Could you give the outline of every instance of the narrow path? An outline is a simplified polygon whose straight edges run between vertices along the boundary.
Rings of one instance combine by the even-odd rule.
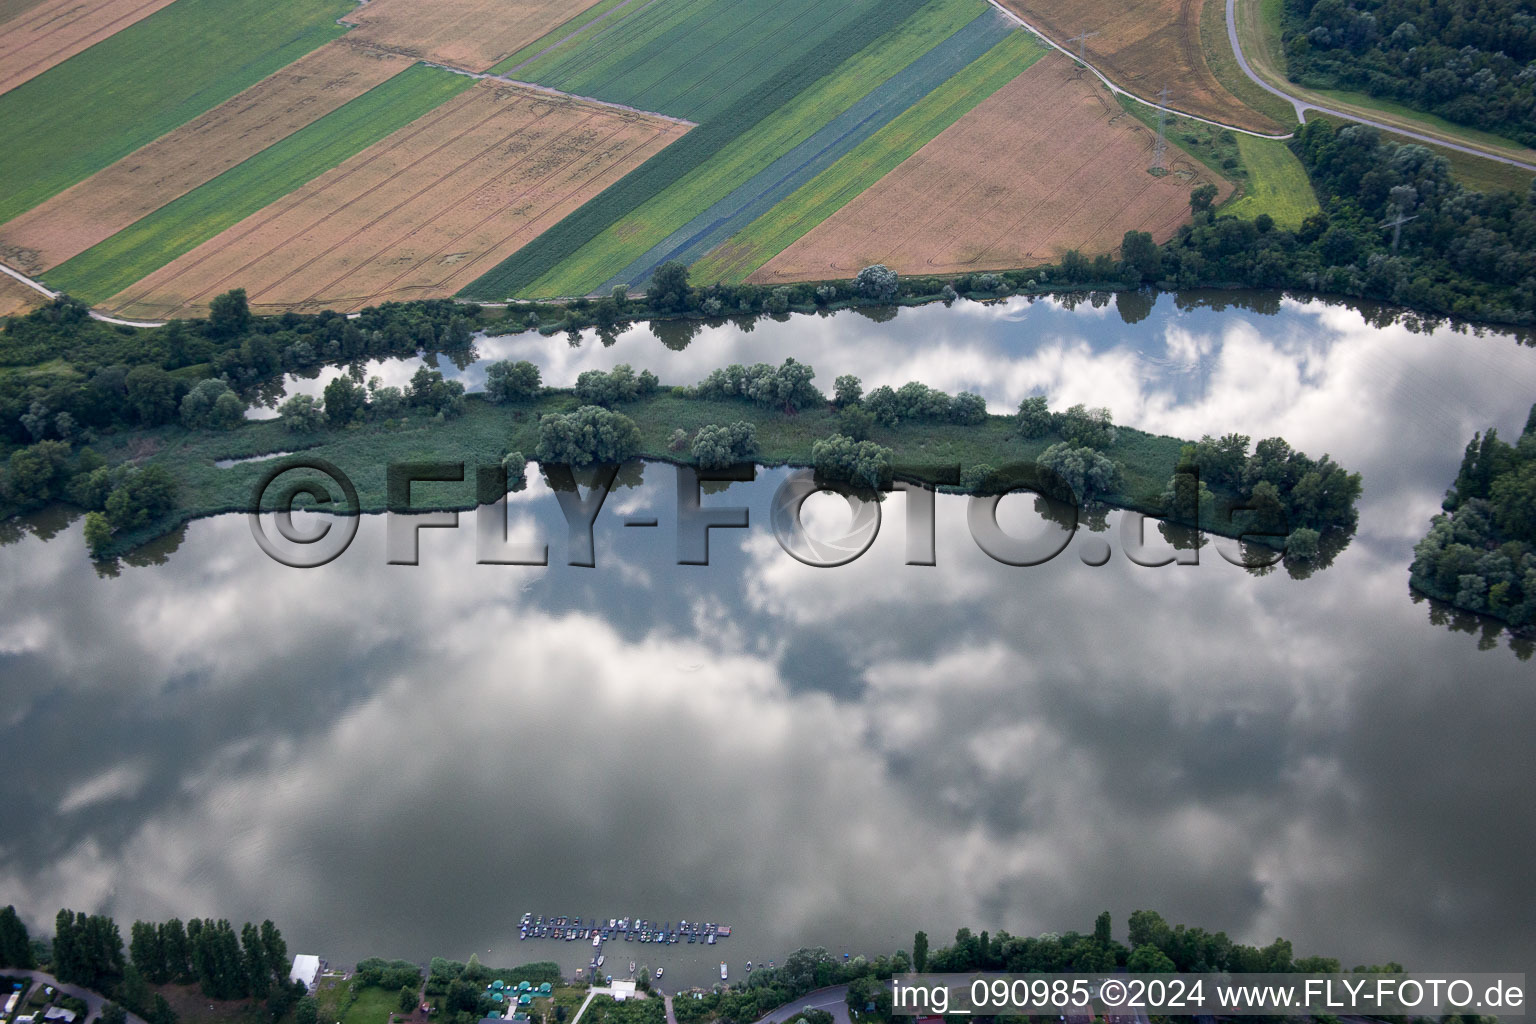
[[[60,293],[53,291],[40,282],[0,262],[0,272],[52,299],[57,298]],[[89,314],[93,319],[106,323],[117,325],[148,328],[164,326],[164,322],[136,321],[117,318],[90,309]]]
[[[540,84],[522,81],[489,72],[477,72],[438,62],[420,60],[419,63],[478,80],[490,80],[551,95],[650,117],[654,117],[691,128],[697,126],[697,122],[654,111],[649,111],[619,103],[571,93]]]
[[[1373,127],[1385,132],[1410,138],[1520,168],[1536,171],[1536,163],[1500,154],[1493,149],[1460,142],[1447,133],[1436,133],[1427,126],[1419,126],[1424,130],[1418,131],[1403,127],[1397,123],[1375,119],[1355,112],[1322,105],[1295,93],[1283,90],[1258,74],[1246,59],[1240,44],[1236,20],[1236,0],[1226,0],[1226,17],[1228,38],[1239,65],[1248,78],[1268,92],[1288,101],[1296,111],[1298,121],[1305,123],[1307,111],[1338,117]]]
[[[1053,40],[1039,29],[1002,5],[1001,0],[987,0],[990,4],[1012,21],[1030,32],[1047,45],[1084,67],[1100,80],[1113,94],[1123,95],[1152,108],[1224,129],[1262,139],[1283,140],[1291,138],[1293,133],[1279,134],[1268,134],[1196,115],[1140,96],[1115,84],[1107,75],[1066,47]]]

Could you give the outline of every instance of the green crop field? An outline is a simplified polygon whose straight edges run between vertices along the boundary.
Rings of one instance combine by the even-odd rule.
[[[853,56],[708,159],[694,167],[671,186],[625,214],[568,259],[547,268],[529,287],[529,295],[581,294],[599,286],[699,212],[725,196],[868,93],[986,10],[981,0],[940,0],[925,6],[905,22]]]
[[[683,222],[820,127],[863,94],[984,9],[982,0],[886,0],[881,18],[862,21],[858,28],[833,37],[719,114],[694,129],[571,214],[463,290],[464,297],[495,301],[516,294],[535,294],[530,287],[538,280],[540,294],[571,294],[603,282]],[[587,270],[555,271],[578,254]],[[669,226],[658,234],[646,229],[651,219]],[[710,193],[690,193],[692,189],[711,187]],[[677,212],[667,217],[666,207],[676,204]],[[627,245],[629,234],[646,233]],[[922,32],[944,33],[925,39]],[[640,220],[627,221],[643,209]],[[645,207],[654,199],[662,205]]]
[[[93,302],[102,301],[294,190],[475,84],[474,79],[425,65],[415,65],[60,265],[45,276],[53,286]]]
[[[0,96],[0,224],[12,218],[218,104],[345,31],[335,20],[356,7],[348,0],[265,0],[261,3],[231,3],[226,0],[179,0]]]
[[[1280,227],[1296,230],[1308,215],[1318,212],[1320,208],[1304,169],[1299,160],[1283,142],[1238,135],[1236,144],[1248,176],[1243,196],[1224,207],[1222,212],[1249,219],[1268,213]]]
[[[819,0],[660,0],[632,4],[598,27],[536,59],[519,71],[518,78],[575,93],[700,121],[709,120],[784,69],[793,67],[825,42],[847,32],[866,33],[869,25],[888,27],[892,24],[879,0],[850,0],[830,6]]]
[[[693,270],[698,280],[737,283],[884,176],[965,114],[1043,56],[1047,49],[1029,34],[1017,31],[898,117],[698,263]]]
[[[633,4],[646,2],[646,0],[602,0],[501,61],[490,69],[492,73],[505,75],[515,70],[521,70],[520,66],[558,43],[571,46],[579,45],[582,39],[604,28],[610,11]]]

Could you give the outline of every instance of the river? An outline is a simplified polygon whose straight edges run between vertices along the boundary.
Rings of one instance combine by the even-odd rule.
[[[508,502],[511,536],[550,544],[549,568],[477,565],[473,514],[456,530],[422,530],[419,566],[386,565],[384,520],[366,516],[350,550],[319,570],[290,570],[261,554],[243,517],[204,519],[112,577],[92,569],[76,521],[13,537],[0,551],[0,894],[45,933],[58,906],[109,911],[120,919],[204,916],[277,920],[293,948],[345,963],[370,955],[585,964],[590,945],[517,940],[522,913],[728,922],[735,933],[715,947],[608,944],[605,969],[666,965],[669,984],[705,984],[810,943],[857,955],[910,947],[913,930],[1088,931],[1099,910],[1112,910],[1117,938],[1138,907],[1261,945],[1282,934],[1302,953],[1425,969],[1523,970],[1536,959],[1532,729],[1536,679],[1518,641],[1412,599],[1407,566],[1474,429],[1517,435],[1536,392],[1536,352],[1507,335],[1374,326],[1351,307],[1275,297],[1222,309],[1165,296],[1142,308],[1020,300],[904,310],[882,323],[858,313],[710,327],[675,349],[638,327],[609,345],[527,335],[480,340],[483,358],[535,358],[551,385],[623,361],[685,384],[730,361],[810,361],[826,391],[837,374],[981,392],[996,412],[1043,388],[1054,405],[1108,405],[1119,422],[1170,435],[1273,434],[1364,474],[1359,532],[1331,566],[1307,577],[1243,571],[1207,546],[1198,566],[1139,567],[1126,559],[1117,516],[1045,565],[1017,569],[988,559],[969,536],[964,497],[938,497],[936,566],[906,566],[901,497],[888,502],[878,539],[862,558],[834,570],[800,565],[776,542],[767,513],[783,469],[705,497],[705,505],[748,507],[751,527],[710,532],[710,566],[677,566],[674,469],[656,464],[626,475],[597,520],[595,569],[568,566],[560,506],[539,476]],[[824,495],[807,504],[812,532],[831,536],[847,512]],[[1033,516],[1024,497],[1002,502],[1003,525],[1018,530]],[[415,360],[370,370],[402,383]],[[485,362],[450,371],[475,386]],[[620,525],[628,516],[656,516],[654,530]],[[1084,564],[1107,540],[1108,564]]]

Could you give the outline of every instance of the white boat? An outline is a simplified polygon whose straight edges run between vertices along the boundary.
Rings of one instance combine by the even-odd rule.
[[[599,947],[601,943],[601,938],[599,934],[594,934],[592,938],[592,946],[595,948]]]
[[[655,974],[655,979],[659,981],[662,977],[664,972],[664,967],[658,967]]]
[[[631,960],[629,964],[629,969],[630,973],[634,973],[636,969],[636,965],[635,961]]]
[[[727,980],[727,964],[723,960],[720,964],[720,976],[721,980]]]
[[[604,965],[605,960],[605,956],[600,953],[596,960],[596,966],[601,967]]]

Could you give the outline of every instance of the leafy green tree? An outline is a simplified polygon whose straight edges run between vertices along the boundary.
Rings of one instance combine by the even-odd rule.
[[[878,488],[889,476],[891,465],[891,450],[869,441],[857,441],[845,435],[835,434],[812,444],[812,461],[818,475],[829,481],[844,481],[870,488]]]
[[[127,1011],[119,1004],[112,1002],[104,1007],[98,1020],[100,1024],[127,1024]]]
[[[853,280],[853,287],[856,293],[867,299],[883,302],[888,302],[896,297],[899,285],[897,274],[882,263],[862,268]]]
[[[1198,215],[1210,211],[1219,191],[1216,185],[1212,183],[1204,183],[1191,190],[1189,203],[1192,213]]]
[[[313,996],[305,995],[295,1004],[294,1015],[294,1024],[317,1024],[317,1001]]]
[[[927,963],[929,948],[929,940],[925,931],[919,930],[914,935],[912,956],[914,972],[924,973]]]
[[[1121,249],[1122,264],[1130,273],[1129,279],[1136,283],[1155,280],[1162,274],[1162,261],[1161,252],[1148,232],[1131,230],[1124,233]]]
[[[698,395],[707,398],[743,397],[760,405],[780,408],[787,413],[824,404],[827,399],[811,384],[816,372],[810,365],[788,358],[778,368],[764,362],[746,366],[735,364],[714,371],[697,386]]]
[[[1171,973],[1177,970],[1172,960],[1155,945],[1145,944],[1134,948],[1127,961],[1127,969],[1133,973]]]
[[[691,289],[689,283],[689,267],[680,261],[673,260],[661,264],[653,273],[647,289],[646,298],[652,309],[663,312],[682,312],[691,306]]]
[[[13,905],[7,905],[0,913],[0,967],[10,967],[27,969],[35,966],[30,937],[24,923],[20,919]]]
[[[245,407],[238,397],[231,392],[226,382],[218,379],[205,379],[194,386],[182,399],[180,405],[180,417],[182,424],[190,429],[208,428],[228,429],[238,425],[243,417]]]
[[[58,441],[45,440],[12,452],[9,460],[8,491],[13,501],[24,504],[50,500],[60,496],[64,482],[64,474],[70,450],[68,445]]]
[[[568,414],[551,413],[542,417],[535,457],[541,462],[581,465],[597,462],[622,462],[633,456],[639,449],[641,441],[639,429],[629,417],[597,406],[588,405]]]
[[[236,288],[214,297],[210,303],[209,329],[216,337],[231,338],[245,333],[251,326],[251,318],[246,291],[242,288]]]
[[[366,394],[363,387],[346,374],[342,374],[328,383],[323,392],[323,406],[327,421],[333,427],[344,427],[361,418],[366,406]]]
[[[660,382],[648,369],[636,375],[629,364],[619,364],[606,373],[598,370],[585,371],[578,376],[575,388],[576,397],[582,404],[610,406],[620,403],[633,401],[654,394]]]
[[[1033,396],[1024,399],[1020,404],[1015,418],[1017,427],[1022,436],[1032,439],[1045,436],[1053,429],[1054,419],[1049,411],[1046,398],[1042,396]]]
[[[398,1007],[401,1013],[413,1013],[417,1007],[417,991],[409,986],[402,986],[399,990]]]
[[[716,469],[751,460],[757,454],[757,444],[754,424],[743,421],[737,421],[729,425],[710,424],[700,428],[692,441],[691,454],[702,468]]]
[[[1075,446],[1102,449],[1113,445],[1117,435],[1108,408],[1089,409],[1078,403],[1062,413],[1054,415],[1054,429],[1061,437]]]
[[[850,405],[843,408],[838,415],[838,431],[858,441],[869,439],[877,424],[873,415],[861,405]]]
[[[542,387],[541,374],[537,366],[529,361],[502,360],[487,366],[485,392],[487,400],[495,404],[525,401],[538,395]]]
[[[834,380],[834,404],[841,408],[859,404],[863,393],[862,383],[859,377],[852,375],[841,375]]]
[[[151,465],[128,474],[120,485],[113,490],[105,504],[106,517],[115,531],[123,531],[141,528],[175,507],[176,482],[162,466]]]
[[[294,433],[311,433],[321,428],[326,423],[323,405],[310,395],[296,394],[285,400],[278,408],[279,416],[287,430]]]
[[[1114,490],[1119,484],[1121,475],[1118,465],[1104,455],[1089,447],[1074,447],[1071,442],[1063,441],[1048,447],[1037,459],[1039,465],[1052,471],[1071,488],[1078,501],[1086,501]]]

